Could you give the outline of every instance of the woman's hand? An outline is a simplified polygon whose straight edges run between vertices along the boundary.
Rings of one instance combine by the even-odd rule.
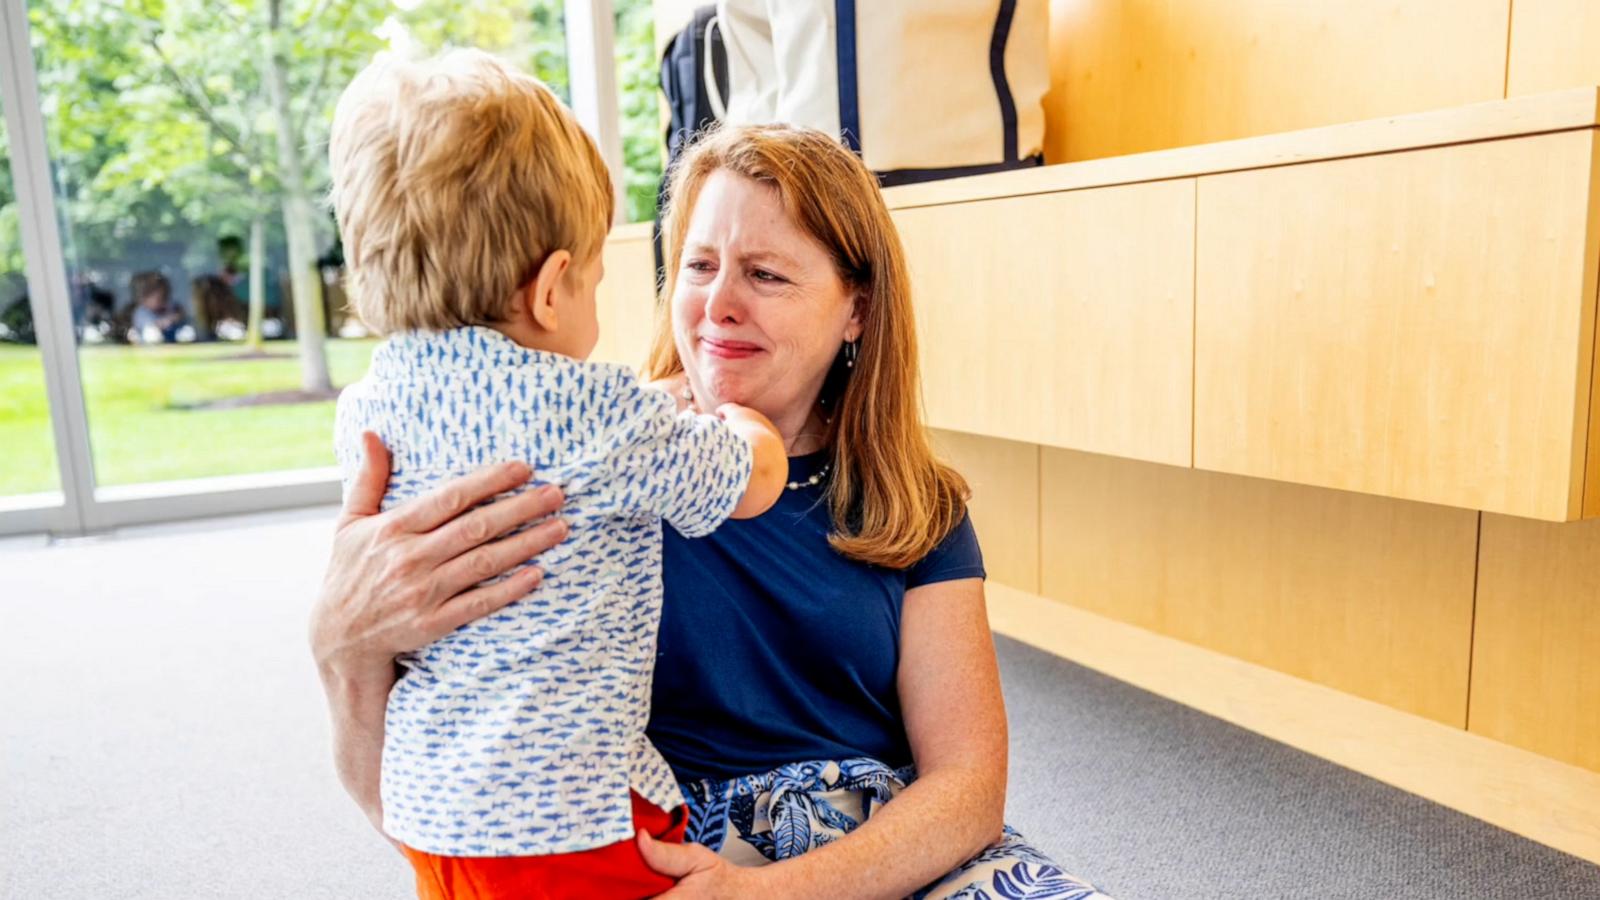
[[[657,896],[663,900],[740,900],[758,896],[765,900],[778,900],[782,895],[775,893],[768,874],[774,874],[773,867],[745,868],[735,866],[705,847],[691,843],[679,844],[656,841],[646,831],[640,830],[637,836],[638,847],[647,865],[658,874],[677,879],[678,883],[674,888]]]
[[[529,593],[542,579],[542,570],[532,565],[497,583],[475,587],[480,582],[506,572],[560,542],[567,534],[566,523],[554,518],[513,536],[502,537],[513,529],[558,511],[563,499],[560,490],[551,485],[474,509],[481,502],[526,483],[533,474],[525,463],[503,463],[451,481],[425,495],[387,512],[379,512],[390,469],[389,455],[376,434],[363,434],[364,461],[335,530],[332,555],[311,620],[311,646],[320,669],[353,672],[388,668],[397,654],[415,650]]]

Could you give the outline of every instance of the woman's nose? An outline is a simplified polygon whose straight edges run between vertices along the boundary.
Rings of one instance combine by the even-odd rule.
[[[741,323],[745,316],[745,307],[735,280],[724,269],[712,282],[707,296],[705,313],[708,320],[718,323]]]

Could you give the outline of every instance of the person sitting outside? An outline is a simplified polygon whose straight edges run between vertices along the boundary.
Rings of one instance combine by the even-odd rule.
[[[172,300],[170,280],[164,275],[153,270],[135,273],[130,282],[130,292],[134,300],[131,323],[128,335],[129,342],[139,344],[157,344],[193,340],[194,332],[183,309]]]

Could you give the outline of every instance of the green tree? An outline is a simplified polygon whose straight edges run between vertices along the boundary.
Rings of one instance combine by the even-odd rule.
[[[330,223],[320,201],[328,185],[325,148],[334,100],[347,81],[381,49],[418,55],[458,46],[479,47],[507,58],[569,97],[561,0],[217,0],[35,0],[29,11],[58,192],[71,250],[88,259],[116,259],[132,238],[189,245],[201,234],[209,254],[219,233],[251,234],[252,306],[258,315],[262,296],[262,247],[267,237],[287,243],[306,388],[324,389],[328,380],[320,346],[322,305],[313,261],[319,235],[331,243]],[[630,220],[650,217],[661,160],[651,10],[648,0],[623,0],[617,4],[618,50],[626,172],[622,174]],[[20,248],[13,239],[16,217],[8,180],[0,172],[0,263],[21,268]]]
[[[396,18],[415,52],[429,54],[452,48],[476,48],[497,55],[543,81],[565,101],[571,102],[567,72],[562,0],[481,0],[467,4],[460,0],[422,0]]]
[[[627,222],[651,220],[655,212],[658,186],[663,167],[664,131],[660,118],[659,65],[655,52],[654,11],[649,0],[620,0],[615,4],[619,102],[624,162],[623,174]]]
[[[305,390],[331,390],[323,346],[322,293],[316,267],[317,197],[327,182],[320,148],[325,145],[330,106],[337,90],[386,43],[375,33],[394,7],[382,0],[286,0],[201,2],[197,0],[64,0],[32,7],[31,22],[61,196],[75,239],[105,253],[134,228],[147,237],[169,231],[191,235],[196,227],[250,227],[259,250],[264,216],[276,210],[286,239]],[[260,309],[263,278],[252,272],[252,308]],[[260,253],[252,253],[252,266],[261,266]]]

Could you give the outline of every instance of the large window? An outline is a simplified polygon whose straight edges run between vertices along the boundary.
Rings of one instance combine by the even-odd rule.
[[[57,491],[60,486],[41,356],[36,342],[21,243],[20,217],[10,163],[10,154],[5,123],[0,118],[0,447],[5,448],[0,460],[0,509],[26,502],[27,495]]]
[[[562,1],[550,0],[32,0],[29,21],[52,171],[96,484],[113,486],[329,466],[333,399],[366,368],[372,342],[346,310],[340,286],[341,247],[326,205],[326,141],[334,100],[347,81],[377,53],[426,54],[451,46],[476,46],[507,58],[569,97]],[[628,219],[651,217],[660,168],[651,8],[648,0],[616,3],[618,75],[626,172],[620,173]],[[51,449],[36,438],[27,453],[29,476],[14,475],[15,489],[45,485],[53,464]],[[0,379],[37,379],[37,353],[16,349],[0,359]],[[27,409],[47,424],[42,399]]]
[[[653,7],[649,0],[619,0],[615,4],[615,44],[624,171],[622,175],[626,201],[624,213],[627,222],[649,221],[655,216],[658,186],[663,170],[664,147],[659,94],[659,62],[656,57]]]

